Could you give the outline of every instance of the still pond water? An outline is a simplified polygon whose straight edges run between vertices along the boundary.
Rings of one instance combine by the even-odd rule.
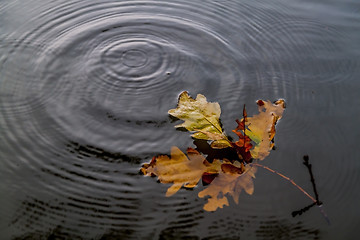
[[[353,0],[302,1],[298,0],[174,1],[86,1],[2,0],[0,4],[0,211],[0,239],[285,239],[359,239],[360,213],[360,125],[360,1]],[[321,202],[332,224],[327,223],[317,207],[293,219],[290,213],[311,204],[310,200],[284,179],[260,169],[255,180],[255,191],[252,196],[241,193],[238,206],[230,200],[230,206],[212,213],[201,209],[207,200],[196,197],[203,185],[191,190],[182,189],[175,195],[166,199],[165,193],[168,186],[138,173],[140,166],[158,154],[168,154],[173,144],[183,150],[194,145],[188,133],[175,130],[175,123],[166,112],[175,107],[179,93],[187,89],[192,97],[201,92],[211,101],[218,101],[222,108],[221,121],[227,133],[236,127],[235,119],[241,117],[243,104],[247,105],[249,116],[257,112],[255,100],[284,98],[288,106],[277,127],[276,148],[262,163],[285,174],[313,195],[309,174],[302,163],[302,157],[309,154]]]

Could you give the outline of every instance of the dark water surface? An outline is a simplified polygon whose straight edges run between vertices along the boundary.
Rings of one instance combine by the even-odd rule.
[[[356,0],[302,1],[253,1],[81,1],[3,0],[0,4],[0,155],[0,239],[359,239],[360,213],[359,201],[360,197],[360,97],[360,2]],[[249,115],[256,113],[255,100],[286,98],[287,109],[277,128],[276,149],[262,163],[289,176],[311,193],[312,189],[307,170],[302,164],[302,155],[309,154],[318,190],[332,225],[327,224],[317,207],[294,219],[290,213],[306,206],[312,202],[289,183],[273,174],[260,169],[255,180],[255,193],[251,196],[241,193],[238,205],[231,201],[230,206],[212,213],[201,210],[206,200],[196,198],[202,186],[189,191],[183,189],[169,199],[164,196],[168,186],[138,174],[139,167],[157,154],[169,154],[172,144],[184,149],[193,145],[188,133],[176,130],[166,111],[175,107],[178,94],[187,89],[192,96],[202,92],[211,101],[218,101],[222,108],[222,122],[228,134],[236,126],[235,119],[241,117],[243,103],[247,105]]]

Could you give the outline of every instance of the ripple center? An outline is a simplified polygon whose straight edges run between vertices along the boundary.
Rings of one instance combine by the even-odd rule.
[[[129,50],[124,52],[121,59],[123,64],[128,67],[135,68],[140,67],[146,64],[147,60],[148,60],[147,55],[146,53],[140,50],[132,49]]]

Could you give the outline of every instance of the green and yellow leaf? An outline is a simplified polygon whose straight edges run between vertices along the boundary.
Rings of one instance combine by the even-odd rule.
[[[174,126],[178,128],[180,127],[185,128],[189,131],[193,132],[192,137],[197,139],[212,140],[214,148],[219,148],[232,147],[228,140],[226,136],[223,132],[220,122],[220,118],[221,110],[220,105],[216,102],[207,102],[206,96],[199,94],[197,95],[196,99],[191,98],[186,91],[185,91],[180,94],[177,108],[168,111],[169,114],[184,121],[184,123]]]

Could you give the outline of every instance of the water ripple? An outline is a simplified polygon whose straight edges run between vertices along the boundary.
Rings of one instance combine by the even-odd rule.
[[[282,19],[282,21],[269,24],[266,28],[262,29],[261,33],[255,36],[255,41],[262,44],[264,60],[278,69],[281,65],[283,72],[291,72],[299,78],[306,80],[310,80],[316,78],[318,83],[337,83],[351,78],[354,71],[357,67],[358,63],[348,57],[348,52],[344,51],[343,43],[340,38],[344,38],[342,33],[336,29],[326,25],[304,19],[295,20],[293,19]],[[266,39],[266,42],[262,41],[256,41],[260,39]]]
[[[143,147],[147,147],[144,151],[149,151],[154,147],[148,142],[153,142],[161,136],[172,138],[159,131],[153,131],[150,135],[147,130],[154,123],[161,127],[167,120],[166,113],[170,106],[163,99],[176,99],[174,92],[179,92],[191,85],[194,92],[209,91],[208,84],[212,86],[213,94],[221,95],[227,91],[226,86],[239,84],[234,52],[229,47],[227,41],[214,31],[205,20],[211,16],[204,15],[203,19],[190,19],[165,13],[163,9],[174,4],[161,5],[145,2],[132,3],[126,2],[116,4],[107,2],[99,4],[60,6],[50,11],[45,11],[41,17],[48,20],[45,24],[35,27],[35,31],[21,35],[22,42],[40,43],[42,48],[36,48],[29,54],[29,58],[43,59],[36,62],[40,67],[29,65],[27,69],[36,69],[36,76],[22,76],[18,79],[39,86],[32,91],[47,95],[37,97],[35,93],[29,92],[29,86],[9,80],[9,87],[13,92],[17,85],[22,88],[12,95],[17,98],[10,102],[9,90],[3,95],[9,114],[16,114],[15,109],[22,108],[33,114],[34,108],[41,107],[39,116],[35,116],[35,121],[50,121],[59,134],[103,148],[112,149],[117,148],[121,143],[123,151],[130,152]],[[13,78],[15,66],[10,68],[8,56],[6,68]],[[154,4],[162,14],[149,14]],[[23,57],[24,52],[12,47],[11,51]],[[107,119],[109,115],[121,121],[111,122]],[[227,79],[227,85],[220,84],[221,79]],[[133,127],[142,120],[143,126]]]

